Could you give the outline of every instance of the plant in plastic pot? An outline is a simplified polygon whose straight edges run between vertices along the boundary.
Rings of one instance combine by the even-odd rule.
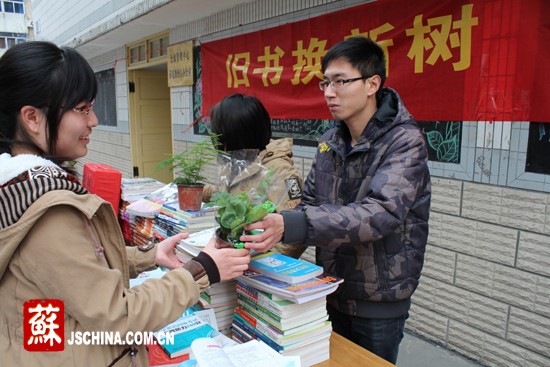
[[[189,148],[159,163],[158,169],[170,168],[177,175],[173,182],[178,186],[178,192],[179,206],[181,210],[200,210],[202,203],[202,192],[207,179],[204,175],[204,170],[207,165],[215,159],[220,152],[213,143],[217,139],[215,135],[211,135],[211,139],[206,139],[194,144]]]
[[[211,202],[206,206],[214,206],[218,207],[215,219],[219,226],[215,233],[218,238],[218,247],[241,247],[240,237],[244,232],[244,226],[261,220],[269,213],[274,212],[276,208],[275,204],[268,200],[263,200],[258,196],[255,197],[247,192],[242,192],[238,194],[233,194],[226,192],[217,192],[212,197]]]

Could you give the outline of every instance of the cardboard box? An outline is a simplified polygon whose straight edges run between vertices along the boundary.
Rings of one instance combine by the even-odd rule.
[[[105,164],[100,164],[86,163],[84,164],[83,179],[83,185],[89,192],[97,195],[103,199],[111,203],[116,216],[118,217],[122,176],[121,172]]]

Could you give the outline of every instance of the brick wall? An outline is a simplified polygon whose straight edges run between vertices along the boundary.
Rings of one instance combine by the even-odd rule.
[[[88,154],[84,157],[79,159],[76,167],[77,171],[81,173],[85,162],[107,164],[116,169],[122,172],[122,177],[133,177],[131,159],[130,136],[128,134],[104,131],[98,129],[94,129],[88,148]]]
[[[413,305],[406,327],[410,330],[488,366],[550,366],[550,194],[433,177],[433,194],[429,236],[424,269],[420,285],[413,297]]]
[[[413,305],[405,329],[488,366],[550,366],[550,234],[548,225],[550,217],[550,195],[519,189],[498,188],[494,186],[433,177],[433,194],[429,236],[424,267],[419,286],[412,299]],[[309,248],[301,258],[314,262],[314,248]]]

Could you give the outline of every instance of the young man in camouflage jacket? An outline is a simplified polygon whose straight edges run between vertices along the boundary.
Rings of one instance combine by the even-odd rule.
[[[334,331],[395,364],[413,293],[419,282],[428,234],[428,223],[431,189],[426,142],[419,128],[396,92],[390,88],[383,88],[386,73],[384,52],[374,41],[361,37],[352,37],[333,46],[324,57],[322,64],[324,79],[320,84],[330,112],[341,123],[322,137],[310,172],[304,184],[302,201],[295,209],[266,217],[263,221],[249,226],[248,229],[264,228],[263,234],[242,237],[248,248],[265,251],[281,240],[285,244],[302,243],[309,246],[316,246],[316,260],[328,273],[344,278],[344,282],[336,292],[327,297],[329,314]]]

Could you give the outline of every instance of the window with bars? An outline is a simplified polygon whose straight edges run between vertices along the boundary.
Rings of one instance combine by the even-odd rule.
[[[25,34],[12,33],[0,32],[0,49],[7,49],[15,45],[16,44],[25,42],[27,39]]]
[[[527,172],[545,174],[550,174],[550,156],[548,153],[550,149],[550,122],[530,122],[529,129],[529,133],[527,150],[525,171]]]
[[[97,72],[96,75],[98,82],[98,91],[93,109],[99,121],[99,125],[115,127],[117,126],[116,104],[116,97],[115,76],[114,69],[110,69],[99,72]]]

